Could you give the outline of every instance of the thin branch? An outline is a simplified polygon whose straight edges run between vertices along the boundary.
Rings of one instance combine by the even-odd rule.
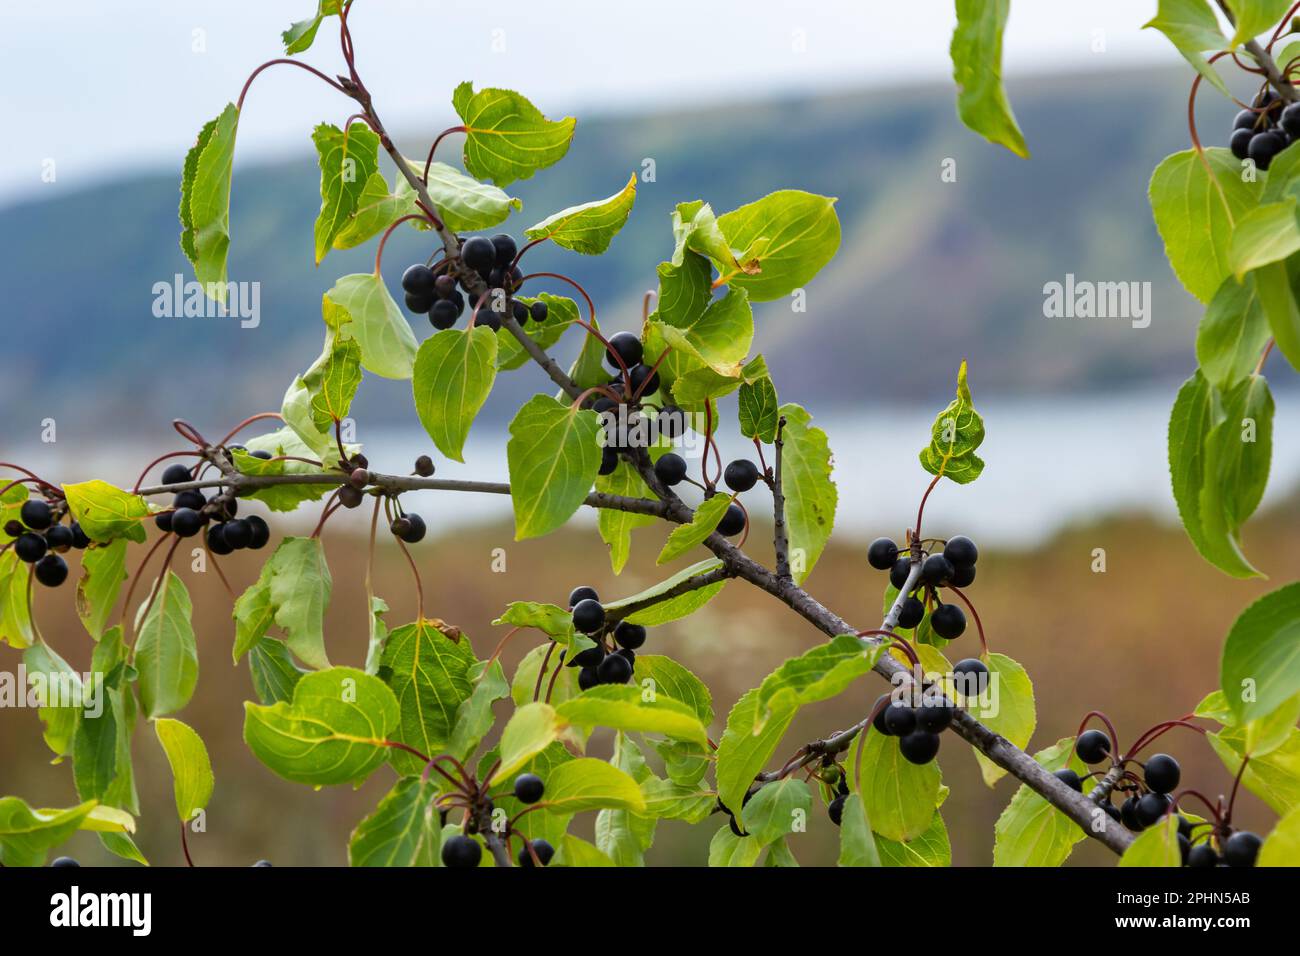
[[[789,558],[789,548],[788,531],[785,513],[785,498],[783,490],[783,432],[786,421],[782,416],[778,422],[774,443],[775,459],[772,488],[774,516],[774,541],[777,576],[783,581],[792,582]]]

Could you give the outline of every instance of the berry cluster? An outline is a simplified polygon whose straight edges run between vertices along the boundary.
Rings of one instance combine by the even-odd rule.
[[[1269,90],[1256,97],[1252,107],[1240,111],[1234,120],[1230,142],[1231,153],[1239,160],[1251,159],[1258,169],[1266,171],[1274,157],[1300,136],[1300,103],[1284,104],[1277,94]]]
[[[165,532],[175,533],[180,538],[193,537],[207,526],[206,545],[213,554],[226,555],[241,549],[261,549],[269,542],[270,530],[265,520],[257,515],[237,519],[238,501],[231,495],[221,491],[208,500],[198,488],[179,491],[173,498],[173,511],[160,513],[155,518],[156,526]],[[164,485],[181,484],[192,480],[190,469],[183,465],[173,464],[165,470],[161,480]],[[270,459],[270,452],[250,452],[255,457]]]
[[[595,590],[586,586],[577,588],[569,595],[569,604],[575,629],[596,641],[595,645],[578,653],[569,661],[567,666],[580,668],[578,679],[580,689],[585,690],[600,684],[625,684],[632,678],[637,650],[645,643],[647,632],[644,626],[619,621],[611,630],[608,625],[604,609]]]
[[[1136,774],[1126,772],[1115,791],[1129,794],[1118,808],[1108,799],[1101,805],[1106,814],[1133,832],[1139,832],[1158,823],[1168,814],[1176,812],[1177,808],[1173,794],[1181,780],[1181,768],[1176,758],[1159,752],[1145,761],[1140,779]],[[1204,868],[1218,866],[1253,867],[1262,842],[1256,834],[1208,822],[1195,823],[1178,814],[1178,842],[1184,867]],[[1111,739],[1103,731],[1092,729],[1079,734],[1075,744],[1075,753],[1085,763],[1092,765],[1111,759]],[[1069,768],[1056,771],[1055,775],[1073,789],[1082,793],[1082,778]]]
[[[723,481],[733,492],[741,493],[751,490],[763,476],[758,467],[747,459],[737,459],[727,465],[723,473]],[[663,455],[655,462],[655,474],[665,486],[672,487],[686,479],[688,465],[681,456],[671,452]],[[743,531],[747,523],[744,508],[733,502],[724,514],[717,527],[718,532],[727,537],[735,536]]]
[[[57,587],[65,581],[68,575],[68,566],[61,555],[71,548],[85,549],[91,542],[75,520],[65,525],[60,522],[66,511],[66,505],[61,501],[54,504],[40,498],[31,498],[21,505],[19,518],[7,522],[3,531],[14,540],[13,546],[15,555],[22,561],[34,565],[35,579],[47,587]]]
[[[499,234],[490,238],[479,236],[462,239],[460,261],[468,272],[457,281],[445,262],[432,267],[422,263],[413,264],[405,270],[401,280],[407,308],[415,314],[427,314],[434,328],[440,330],[451,328],[464,311],[471,278],[476,273],[489,287],[475,322],[499,330],[506,308],[520,324],[530,319],[537,322],[545,321],[548,311],[545,302],[538,301],[529,306],[509,298],[522,282],[522,273],[514,264],[518,251],[516,241],[508,234]]]
[[[479,866],[482,858],[482,845],[467,834],[457,834],[444,841],[441,852],[442,863],[449,868],[473,868]],[[532,805],[540,801],[545,791],[544,781],[537,774],[525,773],[514,778],[513,795],[521,804]],[[535,867],[534,858],[543,866],[548,865],[555,853],[554,847],[543,838],[525,842],[517,857],[519,867]],[[483,805],[488,816],[493,808],[492,800],[486,799]],[[470,832],[476,832],[477,826],[472,819],[466,822]]]
[[[957,639],[966,629],[966,616],[960,606],[943,603],[939,597],[939,587],[963,588],[975,581],[978,548],[969,537],[958,535],[947,540],[941,553],[929,553],[923,550],[920,574],[914,590],[903,602],[897,621],[898,626],[905,629],[915,628],[924,620],[928,605],[933,605],[930,615],[930,625],[936,635],[946,640]],[[901,554],[893,539],[882,537],[872,542],[868,549],[868,562],[874,569],[890,571],[890,582],[895,588],[903,589],[911,573],[912,557],[910,553]]]
[[[846,773],[843,768],[833,763],[828,767],[824,767],[822,772],[824,780],[826,775],[830,775],[834,778],[835,796],[827,806],[828,817],[835,826],[841,826],[844,804],[850,792]]]
[[[872,729],[883,735],[899,738],[900,753],[910,762],[920,765],[928,763],[936,757],[940,746],[940,734],[952,724],[954,707],[938,689],[931,689],[923,694],[918,705],[892,699],[890,694],[883,695],[876,702]]]

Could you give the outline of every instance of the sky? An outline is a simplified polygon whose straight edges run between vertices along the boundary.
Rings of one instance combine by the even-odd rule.
[[[646,4],[606,0],[359,0],[350,19],[362,75],[388,127],[401,131],[427,129],[430,137],[453,122],[450,92],[460,80],[519,89],[550,116],[653,110],[798,93],[950,81],[947,45],[955,19],[952,0],[660,0]],[[236,97],[247,75],[261,62],[282,55],[279,34],[289,23],[312,14],[315,0],[48,0],[33,4],[8,1],[0,13],[0,58],[6,77],[0,88],[0,119],[6,132],[0,151],[0,204],[38,199],[52,169],[57,183],[87,188],[139,169],[174,171],[201,125]],[[1053,71],[1096,71],[1175,63],[1177,56],[1161,35],[1140,26],[1153,15],[1157,0],[1089,0],[1063,13],[1061,0],[1014,0],[1005,43],[1004,71],[1010,80]],[[351,103],[302,70],[282,66],[262,73],[250,93],[239,131],[239,163],[308,152],[310,128],[321,120],[343,121]],[[341,67],[335,21],[327,21],[305,59],[332,74]]]

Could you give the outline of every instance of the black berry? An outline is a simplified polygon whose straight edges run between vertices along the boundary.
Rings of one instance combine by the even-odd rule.
[[[961,608],[953,604],[939,604],[933,611],[931,615],[931,625],[936,634],[942,638],[949,640],[957,639],[964,631],[966,626],[966,618]]]
[[[250,515],[245,519],[250,529],[250,540],[248,547],[255,550],[263,548],[269,542],[270,530],[265,520],[258,515]]]
[[[1231,867],[1254,867],[1262,842],[1261,838],[1255,834],[1247,831],[1238,831],[1230,836],[1224,845],[1224,861]]]
[[[898,702],[892,702],[884,709],[884,723],[890,735],[902,737],[915,730],[917,721],[914,709]]]
[[[349,484],[340,486],[337,493],[337,497],[340,504],[344,507],[349,509],[353,509],[361,505],[364,500],[364,493],[360,490]]]
[[[1291,103],[1283,109],[1280,115],[1279,124],[1286,133],[1293,137],[1300,137],[1300,103]]]
[[[1055,777],[1070,788],[1078,792],[1082,793],[1082,780],[1077,772],[1069,768],[1064,768],[1054,772]]]
[[[936,702],[926,703],[916,709],[916,721],[918,729],[931,733],[940,733],[951,725],[954,709],[947,701],[940,703]]]
[[[172,528],[172,512],[165,512],[154,517],[155,524],[157,528],[164,532],[170,532]]]
[[[890,582],[893,587],[900,590],[904,587],[910,574],[911,566],[911,559],[907,556],[899,558],[894,564],[890,572]]]
[[[252,539],[252,530],[246,519],[233,519],[221,525],[226,543],[232,548],[237,550],[248,547]]]
[[[79,868],[80,864],[76,859],[66,856],[61,856],[52,861],[51,867],[56,868]]]
[[[461,310],[453,301],[445,299],[434,302],[429,311],[430,321],[434,328],[441,331],[451,328],[459,317]]]
[[[85,549],[91,544],[90,540],[81,527],[78,522],[73,521],[70,527],[73,535],[72,546],[77,549]]]
[[[186,507],[175,510],[171,516],[171,531],[181,538],[191,537],[199,532],[204,523],[204,517],[196,510]]]
[[[191,481],[191,473],[189,468],[182,464],[176,463],[170,465],[164,470],[161,481],[165,485],[171,485]]]
[[[15,519],[11,519],[4,524],[4,531],[7,536],[11,538],[16,538],[22,534],[26,530],[21,521]]]
[[[539,300],[529,304],[529,311],[531,319],[535,322],[540,323],[544,322],[548,316],[548,305],[543,301]]]
[[[661,435],[671,439],[679,437],[684,433],[686,426],[686,413],[679,407],[672,405],[664,405],[660,410],[656,419],[658,429]]]
[[[680,483],[687,476],[687,462],[679,455],[669,451],[663,455],[655,462],[654,471],[659,480],[666,486],[671,487]]]
[[[960,660],[953,668],[954,685],[957,692],[967,697],[973,697],[982,695],[988,687],[989,672],[987,666],[980,660],[973,658]]]
[[[209,527],[206,537],[207,548],[216,555],[226,555],[233,552],[234,547],[226,541],[224,524],[217,524]]]
[[[1145,827],[1151,826],[1160,820],[1166,813],[1172,804],[1172,800],[1168,795],[1151,792],[1140,797],[1136,806],[1136,816],[1139,822]]]
[[[20,508],[20,519],[25,526],[34,531],[43,531],[51,526],[53,519],[52,509],[46,501],[38,499],[28,499]]]
[[[606,655],[606,651],[603,645],[598,643],[575,654],[567,665],[573,667],[584,667],[596,668]]]
[[[890,698],[890,694],[882,694],[877,700],[873,706],[876,716],[874,717],[872,726],[875,731],[886,736],[892,736],[885,723],[884,714],[889,705]]]
[[[943,550],[943,554],[956,568],[965,565],[974,565],[978,559],[978,550],[975,544],[969,537],[960,535],[952,537],[948,540]]]
[[[601,684],[624,684],[631,678],[634,668],[631,660],[627,656],[615,653],[607,655],[596,668],[597,677]]]
[[[435,472],[435,466],[430,456],[426,455],[421,455],[416,460],[414,466],[415,473],[422,477],[431,477]]]
[[[1140,797],[1136,796],[1131,796],[1125,800],[1120,809],[1122,823],[1126,828],[1138,833],[1146,827],[1139,817],[1137,810]]]
[[[728,464],[724,472],[724,481],[733,492],[745,492],[754,487],[760,476],[759,468],[747,459],[738,459]]]
[[[647,634],[646,627],[620,620],[614,631],[614,641],[622,647],[634,651],[644,645]]]
[[[441,852],[441,858],[444,865],[449,868],[470,868],[479,866],[482,855],[482,847],[478,842],[468,836],[460,835],[455,835],[444,842]]]
[[[402,530],[396,533],[405,543],[412,544],[417,543],[425,537],[427,529],[425,522],[420,515],[409,511],[403,517],[406,523]]]
[[[921,580],[923,584],[933,587],[939,586],[947,582],[955,571],[953,564],[941,554],[934,554],[926,558],[922,565],[921,572]]]
[[[569,596],[568,605],[572,609],[579,603],[584,600],[600,601],[598,594],[593,588],[586,586],[581,586],[574,589]]]
[[[843,808],[845,803],[846,797],[842,795],[837,795],[828,805],[827,810],[829,818],[834,825],[840,826],[842,821]]]
[[[599,631],[605,622],[605,613],[603,608],[597,600],[590,598],[585,598],[573,606],[572,616],[574,625],[577,630],[585,634],[590,634]]]
[[[1111,751],[1111,742],[1108,736],[1101,731],[1096,729],[1086,731],[1077,738],[1075,750],[1080,759],[1086,764],[1094,764],[1102,762]]]
[[[936,757],[940,747],[940,735],[917,730],[900,739],[900,753],[909,761],[915,764],[922,765],[928,763]]]
[[[173,501],[173,505],[174,509],[188,508],[196,511],[201,509],[205,506],[207,502],[202,493],[198,490],[190,489],[192,490],[183,491],[175,495]]]
[[[739,505],[731,503],[717,526],[717,531],[724,536],[730,537],[740,533],[744,529],[746,522],[745,513]]]
[[[950,586],[958,588],[964,588],[970,585],[976,578],[976,565],[963,565],[961,566],[956,566],[953,574],[949,581]]]
[[[925,617],[925,607],[922,601],[913,596],[908,596],[902,603],[898,617],[898,626],[904,629],[912,629],[919,625]]]
[[[605,360],[610,367],[619,371],[624,366],[630,370],[641,363],[643,355],[643,347],[639,338],[631,332],[619,332],[608,339],[609,346],[606,352]],[[616,353],[622,361],[622,367],[615,358]]]
[[[44,536],[30,532],[25,532],[18,537],[14,545],[14,552],[20,560],[27,563],[34,563],[44,557],[48,549],[48,542]]]
[[[1231,136],[1229,145],[1234,157],[1243,161],[1249,157],[1249,146],[1256,133],[1249,129],[1236,129]]]
[[[555,853],[553,846],[548,841],[539,838],[531,841],[533,852],[542,866],[548,865]],[[520,849],[517,859],[520,867],[534,867],[535,864],[527,846]]]
[[[493,236],[490,240],[494,248],[495,254],[496,265],[509,267],[513,263],[518,251],[516,241],[510,235],[502,233]]]
[[[868,548],[867,557],[869,565],[878,570],[891,570],[898,558],[898,549],[893,539],[882,537],[874,540]]]
[[[584,691],[596,686],[600,683],[597,673],[596,667],[592,666],[581,667],[578,677],[578,683],[580,690]]]
[[[431,295],[419,295],[408,292],[404,296],[404,302],[408,310],[415,314],[426,314],[430,311],[436,300]]]
[[[1181,777],[1180,766],[1174,758],[1166,754],[1156,754],[1146,762],[1144,770],[1144,780],[1148,788],[1159,794],[1167,794],[1173,792],[1177,787]]]
[[[403,274],[401,280],[401,286],[406,294],[430,298],[436,294],[436,282],[437,278],[431,269],[423,263],[417,263],[408,267]]]
[[[1215,868],[1218,863],[1218,856],[1211,845],[1207,842],[1192,846],[1187,856],[1186,865],[1191,868]]]
[[[485,237],[475,236],[465,241],[461,248],[461,259],[465,266],[486,276],[492,269],[496,261],[496,252],[493,243]]]
[[[542,798],[544,791],[544,782],[537,774],[525,773],[515,778],[514,785],[514,797],[524,804],[533,804]]]
[[[42,584],[48,587],[57,587],[65,581],[68,575],[68,566],[62,557],[56,554],[48,554],[35,564],[35,577]]]
[[[1269,167],[1273,158],[1287,146],[1287,142],[1283,134],[1273,131],[1257,133],[1250,141],[1247,154],[1259,170],[1266,171]]]
[[[644,365],[636,365],[630,369],[630,382],[633,394],[640,393],[640,397],[646,397],[657,392],[660,386],[660,377],[657,371],[652,372],[651,367]]]

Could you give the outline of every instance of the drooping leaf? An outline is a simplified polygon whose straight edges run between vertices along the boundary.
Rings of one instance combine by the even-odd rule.
[[[466,133],[463,158],[466,169],[477,179],[490,179],[502,188],[517,180],[530,178],[536,170],[552,165],[564,156],[572,138],[575,121],[572,117],[555,122],[549,121],[532,103],[516,92],[504,89],[486,88],[474,93],[472,82],[464,82],[457,87],[453,95],[453,107],[462,120]]]
[[[710,557],[687,567],[660,582],[628,597],[605,603],[606,612],[630,623],[651,627],[657,626],[689,616],[716,596],[725,584],[724,580],[690,590],[671,598],[655,602],[625,615],[621,613],[624,608],[655,599],[692,578],[715,570],[721,566],[721,560]]]
[[[347,417],[353,399],[362,379],[361,364],[361,349],[354,338],[338,338],[331,349],[329,357],[321,370],[320,388],[311,395],[311,410],[313,423],[319,433],[329,433],[336,423]]]
[[[473,690],[469,674],[476,661],[468,640],[453,641],[431,621],[422,620],[391,630],[385,643],[381,670],[398,701],[401,717],[392,739],[409,745],[432,757],[444,751],[450,742],[459,708],[470,696]],[[394,751],[392,761],[399,774],[409,775],[421,773],[424,764],[405,751]]]
[[[845,766],[854,766],[857,759],[857,749],[862,747],[861,772],[858,783],[868,818],[873,831],[888,839],[903,842],[917,838],[929,829],[940,801],[941,774],[936,760],[921,766],[911,763],[902,756],[897,739],[869,731],[858,736],[845,758]]]
[[[1239,724],[1266,717],[1300,692],[1300,596],[1300,583],[1285,586],[1258,599],[1242,612],[1232,626],[1224,644],[1221,661],[1221,687],[1227,704]]]
[[[416,412],[423,426],[440,451],[454,461],[463,462],[463,447],[473,421],[490,393],[496,374],[498,337],[489,327],[476,325],[472,330],[447,329],[437,332],[422,343],[416,356],[412,381]]]
[[[281,35],[286,54],[292,55],[303,52],[311,47],[322,21],[329,16],[338,15],[343,0],[318,0],[317,11],[314,17],[292,23]]]
[[[532,702],[519,707],[511,717],[503,730],[499,746],[501,762],[491,782],[512,778],[522,766],[552,743],[566,726],[553,707],[543,702]]]
[[[788,777],[767,784],[758,790],[745,808],[744,825],[748,838],[767,845],[801,830],[806,827],[812,804],[812,794],[807,783],[796,777]]]
[[[589,202],[561,210],[524,231],[529,240],[549,240],[559,246],[587,255],[601,255],[607,250],[611,241],[628,219],[636,197],[636,176],[634,172],[622,190],[606,199]]]
[[[1246,212],[1236,220],[1229,246],[1229,258],[1234,278],[1240,282],[1252,270],[1286,259],[1300,250],[1300,223],[1297,219],[1297,199],[1289,195],[1284,201],[1263,203]]]
[[[134,658],[135,667],[139,673],[138,686],[142,706],[147,717],[156,718],[183,709],[193,694],[198,678],[198,661],[196,641],[191,621],[192,605],[184,584],[174,572],[168,570],[150,606],[147,601],[141,605],[140,612],[148,610],[138,622]]]
[[[63,843],[78,830],[97,804],[92,800],[70,808],[58,810],[32,808],[17,796],[0,797],[0,864],[6,867],[32,867],[42,865],[50,849]]]
[[[945,476],[959,484],[973,482],[982,472],[985,463],[974,453],[983,441],[985,434],[982,416],[974,409],[973,401],[967,381],[967,363],[963,360],[958,372],[957,395],[937,417],[933,425],[930,444],[920,452],[920,461],[925,470],[937,476]]]
[[[349,862],[351,866],[390,867],[437,866],[441,842],[441,826],[432,802],[437,790],[432,784],[417,777],[404,777],[398,781],[383,799],[373,813],[358,824],[349,840]]]
[[[284,633],[286,646],[304,663],[318,669],[330,666],[324,645],[324,615],[332,589],[332,580],[320,538],[284,538],[264,567],[258,581],[253,587],[267,587],[269,606],[274,609],[273,621]]]
[[[28,597],[30,579],[34,572],[32,567],[19,560],[12,548],[0,554],[0,639],[19,651],[29,647],[35,642],[35,633],[32,621],[30,601]]]
[[[356,122],[343,131],[331,124],[321,123],[313,132],[312,138],[318,153],[318,164],[321,172],[320,191],[322,202],[314,228],[315,262],[320,263],[357,210],[368,182],[378,171],[379,137],[366,125]]]
[[[1226,148],[1209,148],[1204,151],[1204,163],[1194,149],[1167,156],[1154,170],[1149,187],[1149,197],[1155,221],[1173,271],[1187,290],[1203,302],[1208,302],[1231,272],[1229,250],[1235,222],[1258,203],[1260,183],[1243,181],[1239,163]]]
[[[832,458],[825,431],[811,425],[812,416],[797,404],[782,405],[779,414],[786,422],[783,432],[783,486],[791,568],[796,583],[802,583],[811,572],[829,539],[833,527],[838,498],[837,485],[831,480]]]
[[[596,809],[610,808],[640,811],[645,810],[645,801],[638,783],[628,774],[607,762],[593,758],[579,758],[560,765],[551,772],[543,797],[548,812],[569,814]]]
[[[655,523],[655,517],[611,508],[601,508],[597,520],[599,533],[609,549],[612,568],[615,574],[621,573],[630,555],[631,533],[634,529]],[[611,475],[597,475],[595,486],[596,492],[629,497],[649,497],[649,490],[636,470],[629,462],[620,460]]]
[[[429,166],[427,190],[447,228],[460,232],[486,229],[501,223],[514,211],[522,208],[522,201],[508,195],[499,187],[477,181],[446,164],[436,161]],[[423,162],[416,169],[423,176]]]
[[[670,698],[685,704],[693,710],[702,725],[707,728],[713,719],[712,697],[706,685],[695,675],[682,665],[667,656],[648,654],[638,654],[635,663],[636,682],[644,689],[650,688],[662,692]]]
[[[598,442],[599,420],[595,412],[570,407],[546,395],[536,395],[521,408],[511,423],[507,452],[512,502],[514,508],[516,541],[544,535],[563,525],[582,503],[590,489],[599,468],[601,452]]]
[[[951,865],[951,847],[946,826],[940,813],[936,812],[930,826],[924,833],[910,841],[900,842],[877,837],[875,842],[880,855],[881,865],[892,867],[947,867]]]
[[[695,511],[690,522],[674,528],[656,560],[656,564],[663,564],[702,544],[716,529],[732,502],[732,497],[725,494],[717,494],[702,503]]]
[[[839,867],[878,867],[885,864],[878,843],[891,841],[878,841],[871,828],[864,801],[860,793],[850,793],[843,803],[841,815]],[[935,819],[940,818],[936,812]]]
[[[1001,73],[1003,35],[1010,7],[1010,0],[956,0],[957,23],[950,46],[954,80],[958,87],[957,110],[963,123],[992,142],[1004,146],[1017,156],[1028,158],[1029,152],[1003,89]]]
[[[751,302],[764,302],[780,298],[807,284],[832,258],[839,247],[841,230],[834,207],[836,199],[797,190],[781,190],[718,217],[717,224],[732,249],[740,251],[739,258],[745,267],[738,271],[723,271],[718,281],[746,291]],[[748,265],[756,261],[756,271]]]
[[[1163,819],[1140,833],[1121,856],[1118,867],[1177,867],[1182,865],[1178,837],[1178,815],[1170,814]]]
[[[1209,383],[1220,390],[1228,390],[1252,372],[1269,337],[1269,324],[1261,306],[1254,276],[1248,276],[1241,284],[1231,278],[1226,279],[1210,302],[1198,327],[1196,342],[1196,353],[1201,372]]]
[[[197,733],[189,726],[177,720],[164,718],[155,721],[155,731],[168,759],[173,774],[175,803],[180,821],[186,825],[198,811],[206,808],[214,787],[214,777],[206,746]]]
[[[1261,267],[1252,273],[1262,309],[1279,350],[1295,370],[1300,368],[1300,305],[1297,301],[1297,291],[1300,287],[1300,253],[1282,262],[1277,262]]]
[[[78,614],[87,631],[93,639],[98,640],[103,633],[120,594],[122,585],[127,578],[126,565],[126,540],[120,539],[106,545],[99,545],[84,550],[82,560],[82,577],[77,586],[76,599]]]
[[[1240,529],[1258,506],[1266,486],[1271,457],[1274,403],[1265,378],[1252,374],[1222,396],[1221,404],[1212,403],[1212,426],[1204,441],[1204,477],[1200,492],[1200,518],[1206,537],[1225,543],[1239,554]]]
[[[746,382],[740,386],[738,403],[739,407],[739,422],[741,433],[746,438],[756,438],[763,443],[771,444],[775,439],[779,419],[777,394],[770,376],[762,376],[752,383]]]
[[[587,728],[599,726],[632,732],[654,733],[703,745],[707,744],[707,733],[693,708],[662,693],[648,693],[637,685],[600,685],[556,706],[555,711],[565,723]]]
[[[39,709],[38,714],[44,726],[43,735],[45,742],[56,757],[62,757],[70,753],[82,716],[82,707],[77,706],[84,692],[81,675],[44,641],[35,641],[22,655],[23,666],[29,674],[47,674],[46,680],[32,688]],[[66,688],[70,695],[52,693],[56,688],[61,691]],[[27,687],[21,690],[27,694]]]
[[[361,350],[361,364],[367,370],[385,378],[406,379],[411,378],[418,345],[409,323],[393,300],[380,275],[372,273],[343,275],[325,295],[335,304],[346,310],[352,319],[350,330]]]
[[[244,739],[255,757],[283,778],[315,786],[361,782],[389,757],[389,748],[383,744],[399,723],[399,706],[391,690],[379,679],[354,668],[336,667],[304,675],[296,684],[292,701],[266,706],[245,703]]]
[[[1205,59],[1204,53],[1223,49],[1226,42],[1208,0],[1159,0],[1156,17],[1144,24],[1144,28],[1154,28],[1163,33],[1194,68],[1226,96],[1231,95],[1224,82]]]
[[[225,303],[227,292],[227,256],[230,242],[229,225],[229,208],[234,146],[240,112],[234,104],[228,104],[217,118],[204,126],[185,160],[181,190],[180,219],[182,225],[181,246],[194,268],[196,278],[209,298]]]

